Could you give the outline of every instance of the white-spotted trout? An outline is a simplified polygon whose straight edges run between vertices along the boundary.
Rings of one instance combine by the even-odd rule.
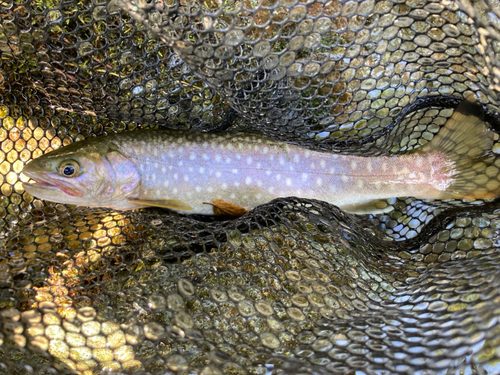
[[[30,162],[22,172],[33,181],[23,184],[26,191],[38,198],[60,203],[94,207],[99,206],[122,210],[151,206],[165,207],[187,213],[240,215],[253,208],[279,197],[295,196],[326,201],[352,212],[374,212],[385,207],[379,203],[385,198],[411,196],[426,199],[471,198],[493,198],[500,194],[499,172],[491,152],[494,135],[479,116],[481,110],[472,96],[462,102],[436,136],[428,143],[410,152],[392,156],[365,157],[338,155],[310,150],[272,140],[260,135],[241,133],[212,134],[181,131],[144,130],[125,132],[78,142],[48,153]]]

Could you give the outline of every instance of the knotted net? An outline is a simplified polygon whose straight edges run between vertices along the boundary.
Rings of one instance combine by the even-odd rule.
[[[207,0],[106,1],[102,0],[0,0],[0,374],[100,374],[105,372],[147,374],[367,374],[500,373],[500,212],[495,201],[455,201],[435,202],[398,198],[389,201],[395,210],[380,216],[353,216],[323,202],[284,197],[256,209],[238,220],[216,221],[153,210],[129,212],[68,207],[37,200],[23,191],[21,171],[26,162],[48,151],[85,138],[138,128],[157,127],[210,131],[255,131],[309,148],[358,155],[398,154],[426,143],[439,131],[461,99],[474,92],[486,109],[486,120],[494,131],[499,131],[498,106],[500,87],[499,5],[494,1],[409,1]]]

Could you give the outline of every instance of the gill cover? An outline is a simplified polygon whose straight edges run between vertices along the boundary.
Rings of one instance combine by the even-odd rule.
[[[124,198],[130,195],[140,183],[140,176],[136,169],[135,165],[117,149],[115,145],[111,143],[109,146],[108,151],[103,155],[112,173],[113,180],[111,184],[103,184],[101,187],[102,196],[112,200],[118,198]]]

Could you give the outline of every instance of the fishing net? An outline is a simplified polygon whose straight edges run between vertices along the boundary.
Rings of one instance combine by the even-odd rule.
[[[309,148],[354,155],[398,154],[427,143],[439,130],[461,100],[473,92],[485,109],[485,118],[492,130],[499,131],[498,109],[500,88],[500,11],[496,1],[433,1],[183,0],[129,1],[81,0],[0,0],[0,374],[95,374],[111,372],[127,374],[367,374],[500,373],[500,211],[495,201],[425,201],[401,197],[389,201],[394,211],[378,216],[351,216],[324,202],[283,197],[232,221],[219,221],[151,209],[131,212],[78,208],[36,200],[22,190],[22,168],[28,161],[54,149],[85,138],[139,128],[159,127],[207,131],[253,131]],[[500,144],[494,143],[492,153],[500,153]]]

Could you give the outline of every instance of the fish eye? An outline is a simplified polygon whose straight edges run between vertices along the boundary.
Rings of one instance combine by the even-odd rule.
[[[59,167],[59,172],[63,175],[67,177],[73,177],[77,175],[80,169],[80,168],[79,164],[75,161],[71,160],[70,161],[66,161],[62,163]]]

